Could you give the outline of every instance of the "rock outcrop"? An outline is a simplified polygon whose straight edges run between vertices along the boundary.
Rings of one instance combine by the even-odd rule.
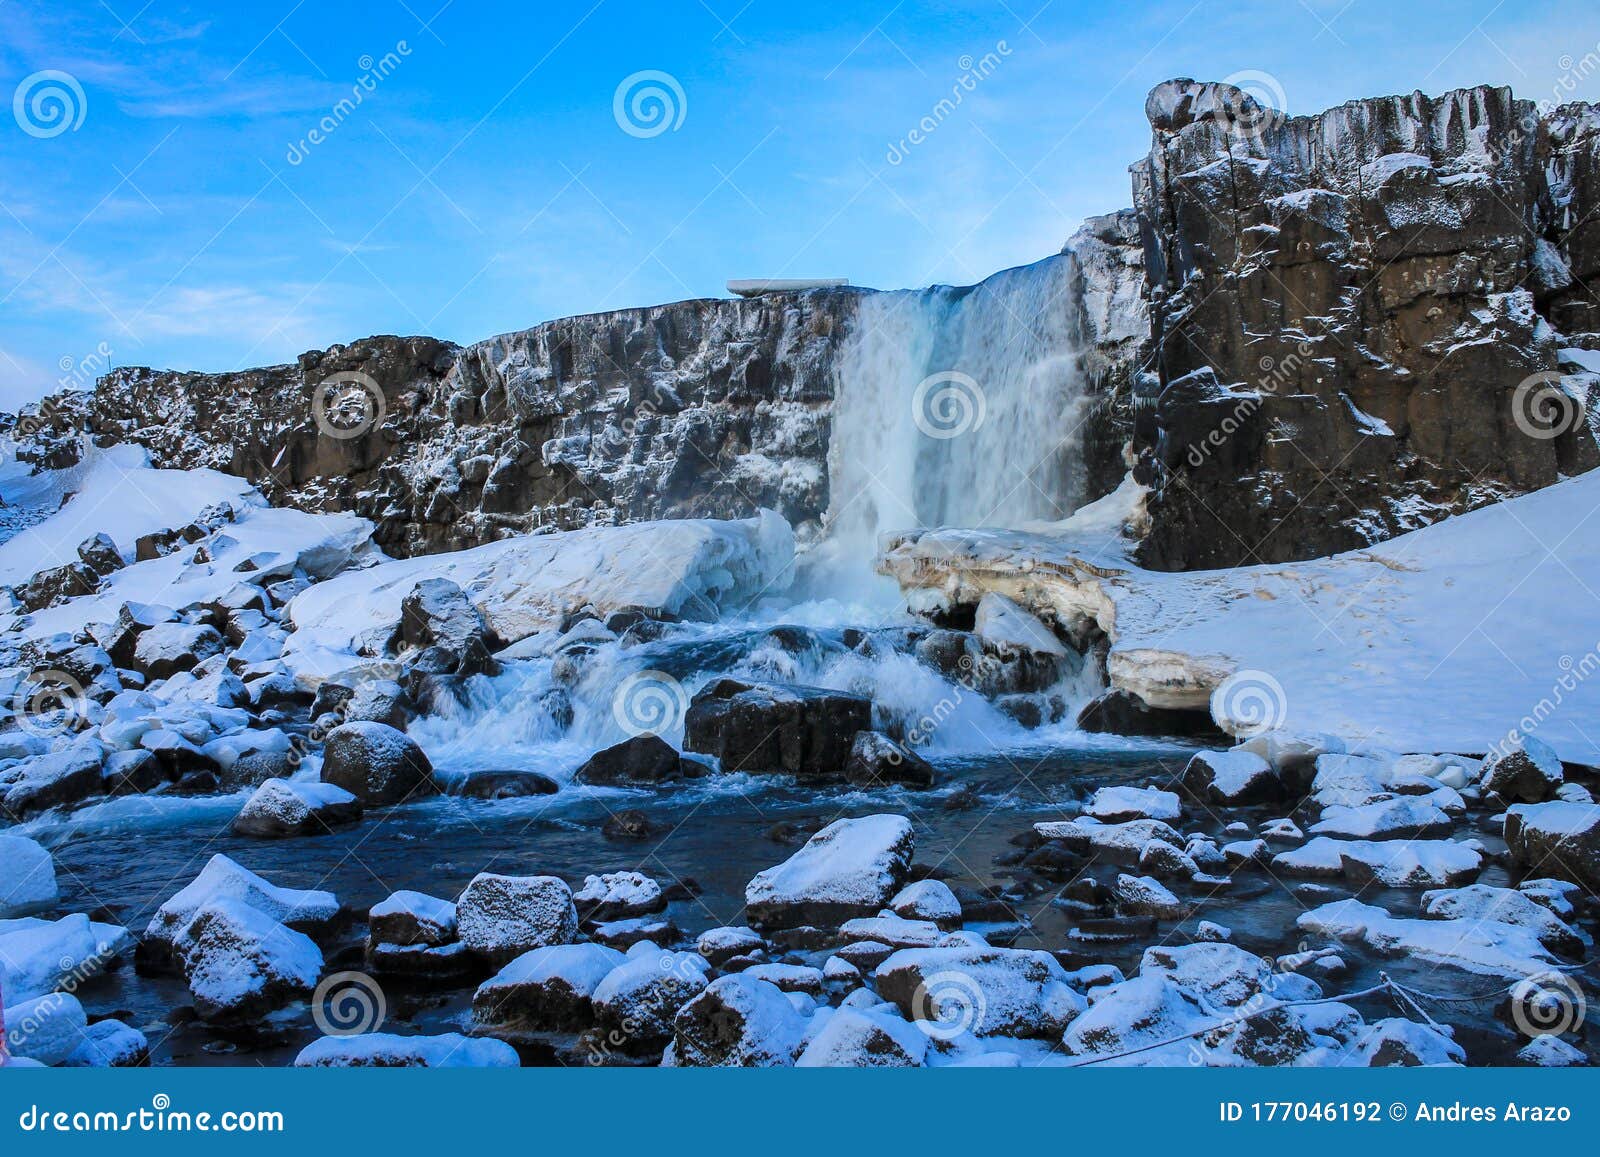
[[[1319,115],[1287,119],[1229,86],[1179,80],[1157,86],[1146,103],[1155,138],[1149,157],[1133,167],[1135,201],[1143,235],[1156,357],[1138,388],[1137,478],[1153,487],[1143,563],[1162,569],[1190,569],[1303,559],[1358,547],[1594,467],[1600,459],[1582,401],[1595,378],[1561,359],[1560,324],[1573,342],[1595,328],[1592,283],[1600,269],[1600,231],[1594,222],[1597,136],[1593,109],[1571,105],[1544,118],[1533,104],[1495,87],[1354,101]]]

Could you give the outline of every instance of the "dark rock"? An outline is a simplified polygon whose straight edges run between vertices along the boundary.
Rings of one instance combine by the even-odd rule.
[[[685,715],[685,749],[718,757],[722,771],[770,772],[837,777],[843,772],[856,732],[871,729],[871,703],[866,698],[825,689],[784,685],[752,685],[724,678],[698,692]]]
[[[1121,690],[1111,690],[1101,694],[1082,709],[1077,718],[1077,727],[1083,731],[1133,736],[1178,737],[1215,741],[1225,741],[1226,737],[1216,726],[1208,709],[1174,709],[1149,707],[1133,693]]]
[[[458,585],[444,577],[420,581],[402,601],[399,640],[400,646],[416,649],[438,648],[450,658],[449,667],[443,673],[466,675],[495,673],[499,668],[491,654],[499,646],[482,614]]]
[[[617,840],[636,840],[648,838],[662,830],[645,813],[637,809],[629,809],[612,814],[602,825],[602,834],[605,838]]]
[[[271,839],[324,834],[337,828],[359,822],[362,817],[362,804],[348,792],[324,783],[301,783],[274,778],[263,784],[247,802],[231,824],[235,835]]]
[[[1564,782],[1564,770],[1560,759],[1548,745],[1535,738],[1527,737],[1502,752],[1496,752],[1485,758],[1480,783],[1485,790],[1494,792],[1509,803],[1539,803],[1553,798]]]
[[[924,789],[934,786],[936,772],[925,759],[878,732],[862,731],[855,734],[844,770],[845,778],[855,784],[871,787],[895,784]]]
[[[104,577],[124,567],[124,561],[119,551],[110,537],[103,533],[98,533],[79,544],[77,552],[81,561],[99,576]]]
[[[0,808],[17,822],[52,808],[69,805],[102,793],[105,789],[102,774],[103,753],[98,744],[83,742],[73,747],[32,757],[9,769],[6,779],[0,783]]]
[[[595,754],[576,772],[575,781],[582,784],[606,786],[656,784],[685,777],[686,768],[678,752],[656,735],[643,735],[630,738]]]
[[[505,771],[473,771],[447,785],[447,794],[474,799],[497,800],[556,794],[561,786],[548,776],[532,771],[509,770]]]
[[[138,750],[112,752],[108,757],[103,769],[106,794],[117,795],[138,794],[150,791],[168,782],[167,772],[155,754],[147,750]]]
[[[175,530],[167,529],[146,534],[137,538],[135,542],[135,560],[141,562],[154,560],[170,553],[182,539]]]
[[[93,569],[81,562],[74,562],[35,573],[28,581],[13,588],[14,595],[26,611],[40,611],[75,597],[95,592],[99,584],[99,577]]]
[[[1583,117],[1541,110],[1502,87],[1354,101],[1316,116],[1265,115],[1258,125],[1240,129],[1229,87],[1178,79],[1156,87],[1149,104],[1154,132],[1150,155],[1134,167],[1135,204],[1144,239],[1155,356],[1150,382],[1136,386],[1133,446],[1152,524],[1140,561],[1164,569],[1202,569],[1333,555],[1558,479],[1564,468],[1597,461],[1593,433],[1581,422],[1558,439],[1540,437],[1512,419],[1518,383],[1557,368],[1556,347],[1539,309],[1557,311],[1564,329],[1593,330],[1594,232],[1570,227],[1593,210],[1594,134],[1573,129]],[[1553,269],[1570,284],[1544,284]]]
[[[381,723],[355,722],[340,725],[326,737],[321,778],[350,792],[365,804],[379,806],[393,804],[434,794],[438,790],[433,780],[431,763],[419,747],[402,732]]]

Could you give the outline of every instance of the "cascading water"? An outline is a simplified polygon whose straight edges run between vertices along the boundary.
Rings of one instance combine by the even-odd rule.
[[[1083,502],[1084,489],[1079,432],[1087,400],[1077,355],[1072,258],[1055,256],[996,274],[976,286],[875,294],[862,299],[853,332],[838,364],[830,456],[829,553],[841,561],[851,555],[871,557],[883,532],[941,525],[1010,527],[1065,518]]]

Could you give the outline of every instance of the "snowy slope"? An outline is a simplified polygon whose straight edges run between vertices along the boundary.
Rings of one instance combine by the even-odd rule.
[[[315,677],[343,669],[363,640],[388,636],[399,622],[401,601],[421,580],[443,576],[461,586],[505,641],[512,642],[561,625],[567,617],[588,605],[603,617],[616,610],[643,609],[698,619],[786,588],[793,559],[793,536],[782,516],[766,511],[756,518],[738,521],[696,520],[660,521],[511,538],[464,551],[392,561],[316,585],[299,595],[289,607],[295,629],[285,655],[298,672]]]
[[[107,533],[126,556],[131,556],[135,540],[144,534],[188,524],[203,507],[222,502],[264,504],[245,480],[210,470],[158,470],[150,467],[147,451],[137,446],[118,446],[107,449],[89,449],[80,463],[71,469],[32,474],[8,453],[0,463],[0,498],[31,524],[0,544],[0,584],[10,585],[22,582],[41,570],[77,561],[77,545],[97,533]],[[74,496],[61,508],[63,497]]]
[[[1515,729],[1547,741],[1566,759],[1600,764],[1600,483],[1600,470],[1537,492],[1447,520],[1374,547],[1304,563],[1178,574],[1145,571],[1132,564],[1110,516],[1136,514],[1136,494],[1126,489],[1067,522],[1037,533],[940,530],[893,541],[881,565],[907,588],[912,601],[966,600],[994,589],[1065,620],[1093,619],[1113,640],[1108,669],[1113,682],[1159,705],[1210,706],[1222,725],[1241,734],[1264,702],[1271,720],[1291,728],[1335,733],[1359,745],[1413,751],[1483,752]]]

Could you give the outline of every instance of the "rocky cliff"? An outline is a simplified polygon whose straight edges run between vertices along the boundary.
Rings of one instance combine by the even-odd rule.
[[[1600,464],[1594,433],[1581,404],[1594,376],[1563,376],[1559,324],[1571,345],[1594,337],[1597,260],[1595,115],[1571,105],[1547,118],[1503,88],[1356,101],[1316,116],[1284,119],[1231,87],[1175,80],[1155,88],[1146,104],[1154,135],[1151,154],[1133,168],[1135,201],[1144,242],[1156,361],[1139,388],[1135,437],[1140,479],[1153,487],[1143,562],[1168,570],[1300,559],[1364,545]]]
[[[60,395],[22,418],[24,453],[43,465],[64,465],[75,453],[76,433],[146,446],[160,467],[210,466],[249,478],[275,503],[316,511],[352,510],[376,521],[378,541],[393,554],[414,554],[473,546],[514,533],[671,517],[747,517],[763,507],[777,509],[798,527],[814,529],[827,505],[827,409],[833,393],[830,358],[854,309],[856,290],[772,294],[753,300],[697,300],[558,320],[462,348],[429,338],[375,337],[302,355],[297,364],[222,375],[123,368],[105,376],[92,393]]]

